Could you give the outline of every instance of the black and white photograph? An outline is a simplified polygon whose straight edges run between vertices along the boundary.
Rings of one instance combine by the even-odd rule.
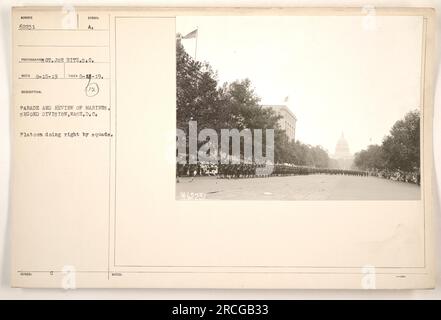
[[[5,199],[3,248],[4,280],[0,293],[10,297],[45,298],[53,288],[67,299],[99,295],[164,296],[224,297],[261,299],[322,297],[399,298],[435,297],[440,294],[435,239],[439,238],[438,204],[440,113],[436,103],[440,87],[436,65],[439,61],[440,8],[403,4],[385,7],[361,3],[326,7],[312,1],[307,7],[284,3],[265,8],[248,3],[241,7],[194,7],[108,6],[1,6],[10,17],[5,36],[3,81],[10,88],[0,92],[7,101],[3,112],[8,136],[8,162],[3,181]],[[169,304],[164,317],[255,316],[265,314],[264,304],[228,303],[207,307],[186,302]]]
[[[422,104],[424,33],[423,21],[417,17],[407,16],[386,17],[367,13],[361,16],[177,16],[176,21],[176,124],[177,128],[176,200],[419,200],[421,196],[420,159]]]

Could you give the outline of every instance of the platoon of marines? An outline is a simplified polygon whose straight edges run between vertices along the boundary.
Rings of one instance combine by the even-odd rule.
[[[409,183],[420,184],[420,176],[419,171],[411,172],[406,172],[399,170],[393,171],[385,169],[381,170],[376,169],[364,171],[351,169],[352,170],[344,169],[322,168],[303,166],[299,166],[291,164],[275,164],[270,166],[270,170],[262,170],[269,165],[249,164],[244,163],[236,164],[224,164],[202,163],[198,162],[197,164],[177,164],[176,173],[176,177],[215,176],[224,179],[256,178],[260,177],[281,176],[306,175],[317,174],[340,175],[347,175],[365,177],[371,176]]]

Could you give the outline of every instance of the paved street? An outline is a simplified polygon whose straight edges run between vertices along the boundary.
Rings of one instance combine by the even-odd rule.
[[[320,200],[420,200],[420,187],[409,183],[399,182],[373,177],[366,177],[335,175],[308,175],[306,176],[290,176],[263,178],[241,179],[218,179],[214,177],[178,178],[180,182],[176,184],[176,199],[196,199],[204,198],[208,200]]]

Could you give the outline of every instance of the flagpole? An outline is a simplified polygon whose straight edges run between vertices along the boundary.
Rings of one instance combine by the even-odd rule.
[[[196,36],[195,51],[195,57],[194,59],[196,62],[197,58],[197,52],[198,36],[198,27],[196,28],[197,32],[196,30]]]

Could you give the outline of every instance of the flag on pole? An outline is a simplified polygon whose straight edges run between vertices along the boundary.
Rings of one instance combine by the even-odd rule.
[[[198,29],[196,29],[194,30],[183,37],[181,38],[184,39],[188,39],[197,38],[198,33]]]
[[[195,45],[195,49],[194,60],[197,60],[196,55],[197,57],[197,51],[198,33],[198,28],[196,28],[196,29],[189,33],[180,39],[194,39],[196,40]]]

